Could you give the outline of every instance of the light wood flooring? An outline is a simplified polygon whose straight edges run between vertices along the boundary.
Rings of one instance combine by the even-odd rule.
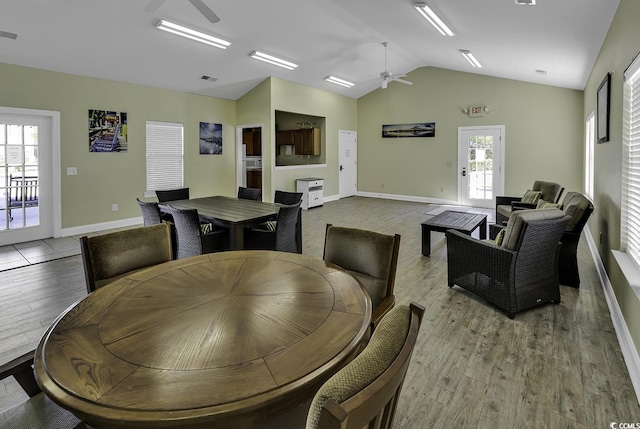
[[[583,238],[579,244],[580,290],[561,286],[562,304],[550,304],[517,314],[514,320],[460,288],[447,286],[446,249],[444,234],[433,233],[431,257],[421,257],[421,223],[433,207],[426,204],[359,197],[351,197],[303,212],[303,253],[321,259],[326,223],[402,235],[395,290],[398,303],[418,302],[427,308],[396,414],[395,428],[438,428],[608,428],[611,422],[640,422],[640,409],[616,337],[596,270]],[[86,294],[80,256],[0,272],[0,360],[5,361],[35,347],[41,334],[59,313]],[[0,384],[0,411],[28,398],[10,377]]]

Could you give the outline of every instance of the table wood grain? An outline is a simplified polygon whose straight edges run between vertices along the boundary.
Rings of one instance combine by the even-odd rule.
[[[201,219],[229,229],[230,233],[230,245],[232,250],[240,250],[244,248],[244,228],[256,225],[270,219],[275,219],[280,208],[280,204],[257,201],[224,196],[212,196],[185,200],[178,200],[160,204],[160,210],[166,212],[166,205],[170,205],[175,208],[182,209],[197,209]]]
[[[262,422],[309,399],[326,379],[353,358],[368,329],[371,315],[371,300],[357,281],[337,266],[297,254],[263,251],[236,251],[210,254],[170,262],[140,271],[97,290],[59,316],[42,338],[35,355],[35,375],[46,394],[59,404],[97,428],[126,427],[205,427],[238,428]]]

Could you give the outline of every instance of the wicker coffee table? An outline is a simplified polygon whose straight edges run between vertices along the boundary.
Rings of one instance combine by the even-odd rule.
[[[480,227],[479,232],[480,239],[486,239],[487,215],[453,211],[445,211],[422,223],[422,256],[430,256],[431,244],[431,231],[444,232],[449,229],[456,230],[469,235],[477,228]]]

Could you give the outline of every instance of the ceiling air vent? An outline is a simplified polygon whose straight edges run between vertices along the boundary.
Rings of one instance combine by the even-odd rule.
[[[202,80],[213,81],[217,81],[218,79],[216,78],[204,75],[202,76],[201,77]]]
[[[518,5],[536,5],[536,0],[515,0],[515,4]]]

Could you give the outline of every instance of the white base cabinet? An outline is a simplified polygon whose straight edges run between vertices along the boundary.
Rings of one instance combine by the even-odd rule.
[[[296,192],[303,193],[301,208],[306,210],[313,207],[322,206],[323,202],[323,178],[303,178],[296,180]]]

